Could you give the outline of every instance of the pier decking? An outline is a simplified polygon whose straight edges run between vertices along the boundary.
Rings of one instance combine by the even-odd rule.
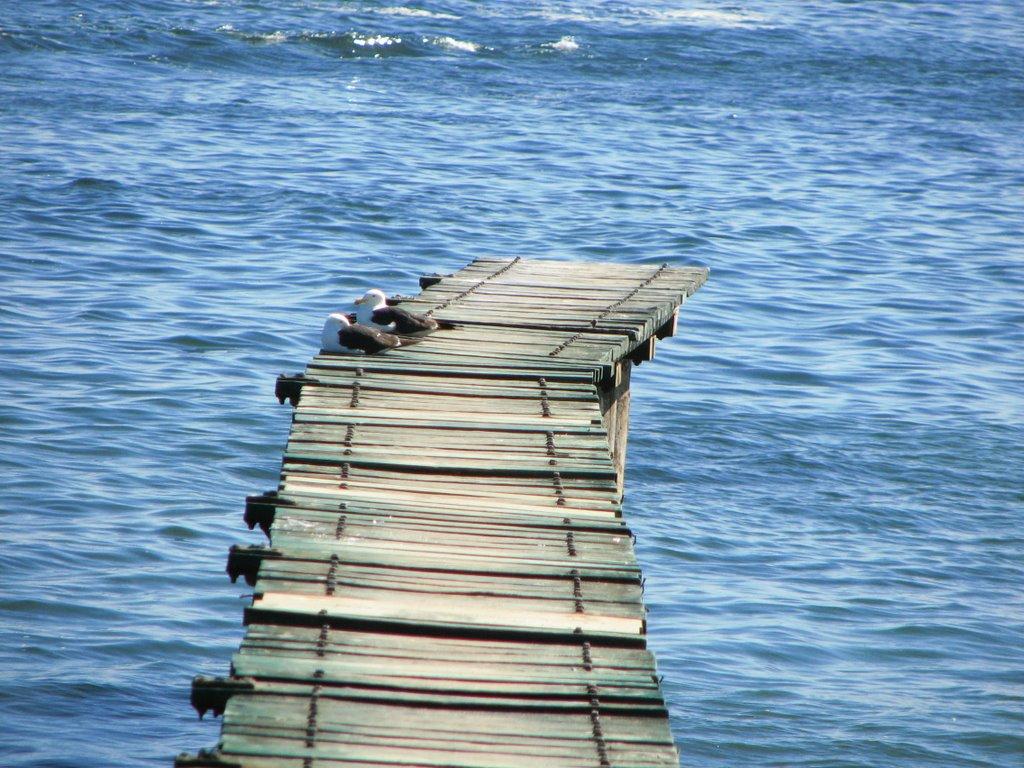
[[[302,375],[279,378],[276,394],[296,406],[277,490],[248,498],[244,520],[268,533],[269,545],[231,548],[227,571],[256,587],[245,617],[247,632],[227,678],[196,678],[191,699],[198,711],[225,715],[217,748],[177,758],[178,768],[233,765],[262,768],[458,766],[462,768],[557,768],[678,765],[653,657],[645,647],[645,611],[630,530],[621,516],[622,479],[628,418],[630,366],[653,357],[655,340],[674,333],[677,308],[707,277],[706,269],[571,262],[478,259],[452,276],[421,279],[422,293],[400,306],[460,324],[413,345],[370,357],[318,354]]]

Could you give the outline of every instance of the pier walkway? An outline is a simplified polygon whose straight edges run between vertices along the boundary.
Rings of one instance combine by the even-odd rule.
[[[678,765],[653,657],[646,647],[641,575],[621,507],[631,365],[651,359],[657,339],[674,334],[677,309],[707,278],[706,269],[550,261],[478,259],[452,276],[421,278],[422,293],[400,306],[459,324],[415,344],[372,357],[318,354],[302,374],[278,379],[277,397],[296,406],[277,490],[247,499],[245,521],[269,535],[268,546],[232,547],[227,572],[255,586],[252,604],[245,611],[246,634],[226,678],[195,678],[191,700],[200,713],[224,714],[217,747],[177,758],[177,768],[236,766],[255,768],[397,767],[521,768],[652,767]]]

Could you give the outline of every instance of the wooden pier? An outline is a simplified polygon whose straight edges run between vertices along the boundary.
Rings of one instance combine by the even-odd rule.
[[[227,573],[256,587],[244,616],[247,632],[227,678],[195,678],[191,701],[198,711],[224,715],[217,747],[177,758],[177,768],[240,766],[255,768],[396,767],[520,768],[649,767],[678,765],[653,657],[646,647],[641,575],[621,507],[631,365],[653,358],[656,340],[674,334],[678,307],[707,277],[706,269],[571,262],[478,259],[452,276],[421,278],[423,292],[400,306],[459,324],[417,344],[373,356],[317,355],[302,375],[280,377],[276,395],[296,406],[277,490],[247,499],[245,521],[269,535],[269,545],[231,548]]]

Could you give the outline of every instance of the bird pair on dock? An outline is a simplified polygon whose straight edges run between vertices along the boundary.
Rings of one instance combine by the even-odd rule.
[[[375,354],[399,347],[417,343],[425,336],[439,329],[451,329],[452,324],[439,321],[428,315],[412,313],[397,307],[389,306],[385,294],[378,289],[372,289],[355,301],[357,313],[349,314],[337,312],[329,315],[323,327],[321,339],[322,351],[352,354]]]

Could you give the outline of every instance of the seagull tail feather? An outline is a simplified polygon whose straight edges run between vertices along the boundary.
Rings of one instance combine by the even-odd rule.
[[[412,345],[417,344],[424,340],[424,337],[414,337],[403,335],[398,335],[397,338],[399,339],[401,347],[411,346]]]

